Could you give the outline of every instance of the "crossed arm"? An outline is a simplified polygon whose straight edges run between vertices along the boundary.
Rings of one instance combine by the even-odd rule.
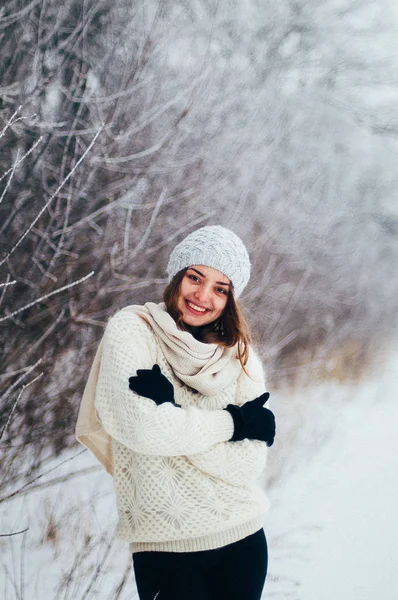
[[[224,410],[204,410],[192,407],[184,409],[172,402],[173,396],[160,404],[129,389],[128,382],[136,370],[152,367],[156,348],[151,348],[151,341],[146,325],[137,321],[116,316],[108,324],[104,339],[103,357],[97,390],[96,407],[103,426],[112,437],[138,453],[168,456],[184,455],[196,468],[233,485],[244,485],[258,478],[265,466],[267,451],[265,442],[247,439],[237,442],[229,442],[234,430],[231,416]],[[246,376],[238,380],[237,403],[242,404],[265,390],[261,365],[259,378],[259,360],[254,356],[255,383]]]

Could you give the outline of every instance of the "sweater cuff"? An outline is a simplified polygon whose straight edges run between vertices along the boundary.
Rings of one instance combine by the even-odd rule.
[[[242,414],[240,409],[237,405],[229,404],[224,410],[229,413],[233,421],[234,428],[233,433],[229,441],[241,441],[244,437],[243,432],[244,434],[244,423]]]
[[[215,421],[215,432],[220,441],[229,441],[232,437],[234,433],[234,423],[232,417],[225,409],[214,411]]]

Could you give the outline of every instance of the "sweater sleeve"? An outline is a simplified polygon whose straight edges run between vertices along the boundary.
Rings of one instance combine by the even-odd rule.
[[[268,447],[264,441],[245,439],[237,442],[222,442],[203,452],[187,457],[194,466],[210,475],[233,485],[247,485],[258,479],[266,467]],[[242,371],[238,380],[235,404],[240,405],[261,395],[266,389],[262,366],[259,359],[251,348],[247,368],[250,378]]]
[[[204,452],[187,456],[188,460],[197,468],[205,473],[232,485],[239,486],[245,486],[257,480],[265,469],[267,457],[267,447],[264,441],[246,439],[238,442],[224,442],[217,444],[212,448]]]
[[[191,407],[184,409],[167,402],[160,405],[131,391],[128,382],[130,376],[135,375],[137,369],[150,369],[156,361],[156,345],[146,324],[136,315],[120,311],[109,322],[105,331],[103,345],[103,352],[96,393],[95,404],[102,425],[112,438],[138,453],[151,455],[174,456],[203,452],[219,442],[229,440],[233,434],[233,419],[226,410],[209,411]]]

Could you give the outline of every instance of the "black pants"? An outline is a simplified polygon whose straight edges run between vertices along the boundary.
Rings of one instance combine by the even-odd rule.
[[[138,552],[133,554],[133,562],[136,582],[140,600],[260,600],[267,572],[268,556],[266,537],[262,528],[255,533],[241,540],[218,549],[185,553],[171,552]]]

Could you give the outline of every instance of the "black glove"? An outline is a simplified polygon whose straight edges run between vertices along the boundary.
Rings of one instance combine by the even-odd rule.
[[[142,396],[150,399],[154,401],[159,405],[165,402],[170,402],[175,404],[174,397],[174,388],[172,384],[162,373],[158,364],[154,364],[152,369],[140,369],[136,371],[137,375],[129,378],[129,388],[133,391]]]
[[[232,416],[234,423],[234,433],[230,441],[239,441],[246,438],[251,439],[257,439],[266,442],[268,446],[272,446],[274,440],[276,427],[274,414],[268,409],[263,406],[267,401],[270,395],[267,391],[259,397],[240,406],[230,404],[225,408]]]

